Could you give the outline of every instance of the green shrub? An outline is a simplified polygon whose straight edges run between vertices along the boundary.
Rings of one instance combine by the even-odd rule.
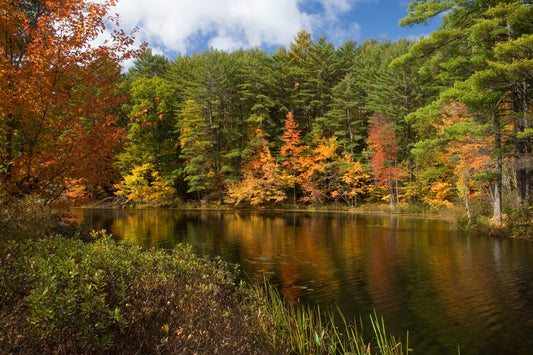
[[[492,216],[492,207],[491,202],[485,199],[478,198],[470,200],[470,221],[465,211],[462,212],[457,218],[457,224],[460,229],[471,231],[480,234],[490,234],[490,219]]]
[[[408,344],[399,342],[385,334],[384,324],[376,317],[371,319],[376,338],[368,343],[363,342],[359,329],[343,320],[341,327],[336,326],[331,312],[323,317],[319,310],[286,303],[274,288],[236,286],[235,280],[236,271],[218,259],[211,261],[195,256],[188,246],[178,246],[171,251],[159,249],[142,250],[140,246],[112,241],[104,232],[92,234],[92,242],[56,237],[45,239],[10,240],[0,245],[0,347],[4,353],[65,353],[131,354],[135,353],[206,354],[330,354],[351,352],[357,354],[401,354],[408,352]]]
[[[53,216],[52,210],[36,197],[28,196],[11,203],[0,202],[0,240],[13,239],[42,238],[48,236],[56,224],[56,220]]]
[[[507,235],[515,237],[533,237],[533,206],[528,207],[521,205],[512,205],[508,207],[506,217],[504,221],[507,231]]]
[[[224,353],[266,353],[259,330],[251,316],[246,291],[235,288],[234,275],[221,261],[207,261],[194,256],[189,247],[180,246],[170,252],[159,250],[142,251],[140,247],[116,242],[105,236],[92,243],[84,243],[78,240],[56,237],[48,240],[12,241],[0,244],[1,267],[0,272],[0,292],[2,296],[0,308],[0,347],[7,353]]]

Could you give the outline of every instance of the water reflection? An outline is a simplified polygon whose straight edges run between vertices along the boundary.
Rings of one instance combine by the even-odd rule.
[[[527,354],[533,345],[530,335],[533,330],[533,244],[527,241],[469,237],[450,230],[445,223],[431,219],[330,213],[266,213],[154,210],[76,210],[79,220],[86,219],[96,228],[105,229],[124,239],[132,240],[144,246],[170,247],[180,242],[190,243],[200,252],[210,255],[219,255],[229,262],[238,263],[249,278],[260,281],[265,277],[279,286],[284,297],[328,306],[337,305],[350,317],[369,314],[374,308],[385,317],[388,327],[397,334],[403,334],[408,329],[417,354],[454,354],[459,344],[464,354]]]

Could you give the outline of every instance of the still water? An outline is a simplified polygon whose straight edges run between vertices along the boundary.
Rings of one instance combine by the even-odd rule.
[[[366,321],[373,308],[384,317],[387,330],[402,338],[409,329],[409,342],[415,354],[457,354],[460,346],[460,354],[533,354],[533,242],[470,236],[453,230],[445,222],[432,219],[396,216],[324,213],[154,210],[95,210],[79,209],[74,211],[79,221],[84,220],[96,229],[106,229],[118,238],[131,240],[146,247],[171,247],[177,243],[190,243],[200,253],[220,256],[227,262],[240,264],[244,277],[261,281],[266,278],[279,287],[284,297],[326,307],[340,307],[349,320],[361,316]]]

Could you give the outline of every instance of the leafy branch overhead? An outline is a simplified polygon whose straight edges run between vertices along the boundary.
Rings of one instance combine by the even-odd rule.
[[[117,110],[124,98],[116,93],[120,80],[120,63],[139,53],[131,48],[134,38],[119,29],[112,32],[107,43],[100,45],[94,44],[111,18],[107,15],[115,1],[90,2],[85,0],[57,1],[15,1],[1,0],[0,53],[0,141],[0,165],[3,169],[0,178],[1,187],[13,196],[38,193],[48,200],[56,199],[76,182],[90,190],[101,184],[109,183],[113,173],[112,165],[115,154],[119,151],[125,131],[116,124],[118,119]]]

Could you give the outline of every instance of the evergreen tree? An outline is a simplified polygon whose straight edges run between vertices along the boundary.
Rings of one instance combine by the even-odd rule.
[[[130,83],[130,102],[122,108],[127,112],[129,121],[127,125],[127,142],[124,150],[119,156],[119,165],[124,172],[129,172],[134,166],[138,166],[150,162],[161,175],[170,181],[175,179],[173,172],[178,169],[179,148],[176,144],[179,135],[174,128],[177,123],[177,102],[175,89],[170,82],[160,77],[140,77]]]
[[[314,115],[311,104],[315,90],[315,86],[313,82],[314,73],[312,72],[311,61],[311,54],[312,48],[315,44],[311,37],[311,34],[303,30],[294,37],[294,42],[290,44],[290,50],[288,53],[288,57],[290,65],[290,69],[287,79],[293,86],[290,98],[291,110],[298,119],[298,123],[304,136],[311,132]]]
[[[143,51],[139,57],[135,59],[133,67],[129,69],[126,75],[126,79],[131,79],[141,77],[149,78],[155,76],[163,77],[166,73],[170,66],[170,61],[165,56],[154,54],[153,53],[151,48],[148,48]]]
[[[363,91],[353,73],[350,72],[333,88],[331,109],[325,114],[329,129],[332,135],[338,137],[338,144],[342,146],[345,154],[349,154],[352,156],[360,155],[365,146],[366,130],[368,115],[367,111],[363,109],[364,102],[363,97]]]
[[[185,106],[181,112],[181,121],[178,127],[180,134],[179,139],[181,150],[181,158],[185,160],[184,172],[185,176],[184,180],[188,183],[189,188],[187,193],[196,193],[199,201],[203,197],[207,197],[208,193],[212,192],[215,186],[213,163],[212,157],[213,153],[213,146],[209,136],[208,126],[202,114],[201,108],[192,100],[187,100]]]
[[[449,11],[445,17],[441,29],[415,45],[407,55],[400,59],[397,63],[408,62],[412,64],[422,58],[421,76],[430,75],[436,78],[433,82],[445,88],[436,101],[410,116],[419,122],[434,122],[442,114],[444,106],[456,100],[466,103],[479,124],[490,124],[493,132],[494,186],[493,192],[494,218],[501,222],[502,180],[502,168],[505,151],[511,146],[505,130],[507,124],[512,124],[516,137],[523,137],[528,123],[523,124],[524,118],[516,119],[522,112],[522,117],[528,117],[526,101],[528,84],[521,75],[508,75],[512,70],[512,63],[527,63],[527,53],[519,51],[506,58],[498,53],[507,46],[513,46],[514,41],[523,41],[532,33],[531,6],[524,1],[486,1],[480,2],[458,1],[412,1],[409,8],[409,16],[400,23],[407,25],[424,22],[440,11]],[[517,157],[515,164],[522,178],[517,179],[517,188],[523,199],[528,200],[528,192],[533,187],[532,168],[525,161],[531,161],[531,150],[528,146],[527,140],[515,139],[514,149]],[[506,68],[498,72],[496,61],[500,61],[500,69]],[[518,115],[511,114],[511,106]]]

